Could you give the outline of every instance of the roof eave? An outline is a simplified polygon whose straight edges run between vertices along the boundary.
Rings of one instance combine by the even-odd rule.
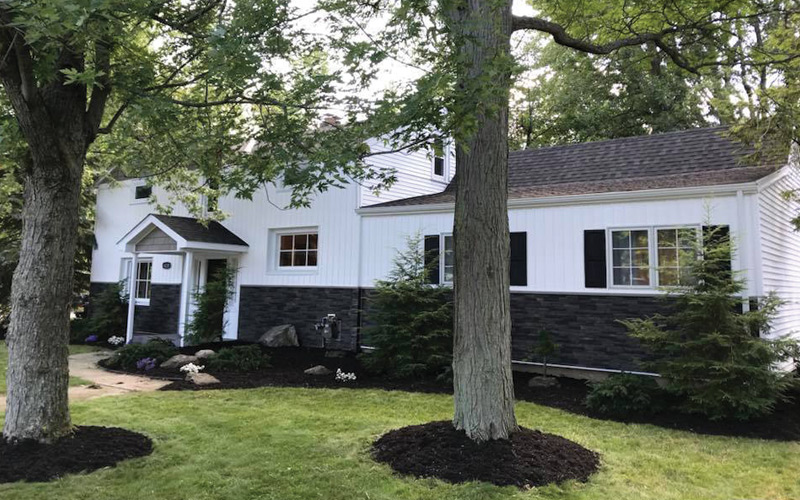
[[[740,191],[746,194],[756,193],[759,189],[759,180],[741,183],[667,188],[630,191],[618,191],[572,195],[564,195],[540,197],[532,197],[510,198],[508,202],[508,209],[514,209],[569,205],[579,205],[648,200],[693,198],[722,195],[734,195]],[[378,207],[365,207],[357,209],[356,213],[363,216],[400,215],[426,213],[440,213],[453,212],[455,203],[451,202],[441,203],[410,205],[401,205]]]

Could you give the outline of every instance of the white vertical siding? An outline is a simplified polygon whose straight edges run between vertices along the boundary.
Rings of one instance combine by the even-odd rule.
[[[760,252],[762,256],[762,286],[765,293],[774,292],[786,302],[780,310],[772,330],[772,335],[786,335],[792,333],[800,333],[800,235],[791,223],[791,219],[800,214],[800,204],[795,201],[788,201],[782,196],[785,191],[800,189],[800,175],[795,167],[786,167],[785,174],[760,192],[759,199],[760,227]]]
[[[362,186],[360,192],[360,206],[367,206],[390,201],[428,194],[438,193],[444,190],[455,173],[455,160],[451,147],[444,158],[448,164],[446,171],[447,175],[444,181],[432,177],[432,157],[429,151],[425,150],[378,155],[368,158],[367,163],[376,169],[387,169],[396,171],[396,181],[390,189],[374,193],[369,184]],[[378,141],[373,140],[368,143],[372,152],[387,151],[387,147]]]
[[[220,200],[219,208],[230,216],[221,223],[249,244],[249,251],[239,257],[239,284],[247,285],[356,287],[357,281],[359,251],[358,240],[359,216],[354,212],[357,207],[357,188],[353,184],[341,189],[335,188],[314,196],[310,208],[294,209],[282,209],[289,204],[290,193],[270,186],[255,193],[252,201],[226,197]],[[318,232],[318,265],[315,270],[303,271],[282,271],[276,268],[277,256],[272,239],[275,230],[284,230],[293,228],[316,228]]]
[[[133,199],[133,188],[141,182],[131,180],[122,182],[115,186],[105,184],[98,187],[94,231],[97,247],[93,250],[91,280],[97,282],[114,282],[120,279],[120,263],[122,258],[130,255],[117,248],[116,243],[139,222],[149,214],[155,212],[154,207],[148,203]],[[161,260],[153,267],[154,282],[161,283],[175,283],[172,273],[162,273]],[[163,203],[167,200],[166,192],[156,186],[153,191],[154,196]],[[173,210],[173,215],[187,215],[185,208],[178,206]],[[180,264],[172,264],[172,272],[176,267],[180,270]],[[178,283],[180,282],[178,269]]]
[[[736,196],[717,196],[719,197],[605,203],[517,208],[509,210],[510,231],[527,231],[528,271],[528,286],[512,288],[516,290],[525,291],[571,293],[658,293],[654,289],[621,288],[585,289],[583,242],[584,230],[646,226],[701,225],[710,217],[710,223],[729,225],[735,238],[751,252],[752,238],[746,238],[746,228],[740,224]],[[375,280],[384,278],[390,270],[396,249],[405,247],[404,237],[416,232],[431,234],[452,232],[453,213],[367,216],[363,217],[362,242],[361,286],[372,287]],[[738,254],[733,263],[734,269],[742,269]],[[753,272],[749,268],[745,274],[752,283]],[[745,195],[746,200],[754,195]]]

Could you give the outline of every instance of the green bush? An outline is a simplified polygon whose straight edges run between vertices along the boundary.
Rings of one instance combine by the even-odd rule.
[[[205,286],[193,294],[195,305],[191,321],[187,326],[186,340],[191,344],[199,344],[221,340],[225,324],[223,318],[228,303],[235,293],[234,284],[235,284],[236,268],[227,265],[210,276]]]
[[[593,384],[589,393],[586,398],[585,403],[589,409],[601,415],[618,418],[655,413],[663,409],[666,395],[652,377],[626,374],[613,375],[601,382]]]
[[[70,321],[70,344],[82,344],[89,335],[93,334],[91,326],[91,320],[88,318],[77,318]]]
[[[85,325],[77,325],[76,340],[81,334],[84,339],[90,335],[96,335],[99,342],[105,342],[112,336],[126,336],[126,330],[128,306],[124,291],[124,282],[119,282],[110,285],[90,301],[90,313]]]
[[[428,285],[427,272],[421,239],[418,235],[408,238],[408,248],[395,257],[394,268],[387,281],[377,281],[374,295],[368,298],[369,307],[367,321],[373,325],[365,329],[365,343],[375,349],[371,352],[361,355],[360,360],[368,370],[389,378],[427,377],[435,376],[441,379],[452,378],[453,320],[452,289]]]
[[[207,371],[224,372],[249,372],[261,370],[269,367],[269,357],[262,352],[258,345],[250,345],[246,346],[236,346],[228,348],[223,348],[216,354],[202,361]]]
[[[156,360],[156,367],[173,356],[179,353],[178,349],[169,342],[159,339],[153,339],[146,343],[142,344],[129,344],[124,346],[119,349],[106,361],[105,366],[111,368],[115,368],[132,371],[137,369],[137,362],[145,358],[151,358]]]
[[[674,313],[624,321],[630,333],[655,355],[645,367],[662,375],[667,380],[667,388],[679,398],[679,410],[704,415],[711,419],[749,419],[769,413],[793,383],[792,374],[776,368],[792,360],[798,353],[797,343],[789,339],[764,339],[781,301],[772,295],[761,300],[756,309],[741,313],[742,293],[745,289],[744,280],[729,270],[733,251],[729,237],[717,228],[706,234],[696,251],[703,257],[690,259],[690,286],[670,290],[674,305]]]

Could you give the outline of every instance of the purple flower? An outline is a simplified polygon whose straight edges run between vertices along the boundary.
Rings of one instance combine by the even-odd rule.
[[[136,364],[138,370],[150,371],[156,367],[156,359],[149,357],[145,358],[141,358]]]
[[[85,342],[89,343],[92,342],[97,342],[98,340],[98,336],[96,335],[88,335],[90,336],[86,337]]]

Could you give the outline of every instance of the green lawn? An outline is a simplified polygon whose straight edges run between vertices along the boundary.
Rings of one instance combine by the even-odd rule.
[[[8,353],[6,345],[4,341],[0,341],[0,394],[6,393],[6,373],[8,357]],[[93,351],[99,349],[95,347],[86,345],[70,345],[69,348],[70,354],[75,354]],[[83,379],[76,377],[70,377],[70,385],[75,386],[88,384],[89,382]]]
[[[251,390],[140,394],[83,401],[72,405],[72,415],[76,424],[120,426],[145,433],[155,439],[155,454],[123,463],[119,467],[65,478],[54,483],[0,485],[0,499],[147,499],[192,500],[215,499],[335,500],[554,499],[620,500],[645,499],[800,499],[800,444],[701,436],[642,425],[628,425],[595,420],[528,403],[518,403],[517,414],[522,424],[565,436],[601,453],[603,469],[586,484],[566,484],[527,491],[478,483],[451,485],[435,480],[418,480],[394,476],[388,467],[373,462],[367,454],[371,441],[385,431],[406,425],[451,417],[452,400],[449,396],[368,390],[338,390],[273,388]]]

